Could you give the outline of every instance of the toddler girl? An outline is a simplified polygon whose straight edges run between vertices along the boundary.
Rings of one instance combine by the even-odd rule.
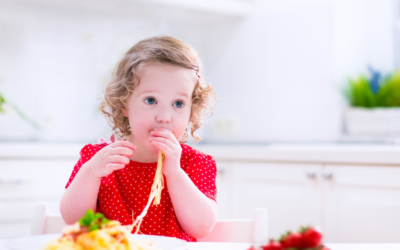
[[[147,203],[156,170],[159,149],[165,154],[163,169],[165,185],[161,195],[161,203],[157,206],[151,205],[140,227],[140,233],[176,237],[190,242],[205,236],[212,230],[217,218],[216,189],[215,181],[216,175],[216,164],[212,157],[183,144],[187,140],[189,131],[194,138],[200,139],[193,134],[201,125],[201,118],[211,111],[214,94],[210,85],[202,82],[200,61],[196,53],[184,43],[171,37],[153,37],[139,42],[128,51],[119,63],[105,92],[105,97],[99,108],[105,114],[117,137],[124,138],[110,143],[103,141],[97,144],[87,144],[80,152],[81,157],[74,168],[63,195],[60,206],[61,213],[66,223],[70,224],[76,222],[89,208],[103,213],[107,218],[120,221],[124,225],[130,225],[141,212]]]

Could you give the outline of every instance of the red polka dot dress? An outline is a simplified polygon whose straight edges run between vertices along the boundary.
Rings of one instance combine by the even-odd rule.
[[[129,225],[133,223],[132,218],[132,213],[135,219],[143,210],[148,200],[157,167],[157,163],[143,163],[131,161],[123,169],[115,171],[109,175],[101,178],[101,184],[99,189],[97,210],[105,215],[108,219],[117,220],[123,225]],[[160,205],[151,205],[146,216],[144,218],[140,230],[144,234],[167,236],[179,238],[188,241],[196,241],[196,239],[187,234],[180,226],[174,211],[173,205],[171,201],[167,186],[167,181],[164,175],[165,186],[162,192]],[[215,181],[217,169],[215,161],[212,157],[181,143],[182,150],[181,161],[181,167],[187,174],[200,191],[215,202],[217,193]],[[106,142],[101,144],[89,144],[83,147],[80,153],[81,157],[73,170],[70,178],[66,186],[67,189],[79,170],[84,163],[92,158],[99,150],[108,145]]]

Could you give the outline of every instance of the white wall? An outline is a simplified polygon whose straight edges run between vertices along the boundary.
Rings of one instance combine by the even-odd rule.
[[[395,58],[395,26],[394,22],[397,14],[398,0],[355,0],[351,1],[341,0],[335,0],[335,65],[337,81],[346,76],[350,76],[360,72],[366,73],[367,69],[366,65],[370,65],[375,68],[384,72],[391,72],[394,68]]]
[[[368,63],[383,71],[393,70],[393,41],[394,1],[362,0],[349,1],[343,0],[328,0],[322,1],[302,0],[298,1],[290,0],[259,0],[254,13],[246,20],[239,24],[233,32],[228,27],[229,39],[227,47],[215,49],[218,54],[209,73],[211,82],[214,83],[220,95],[220,99],[206,141],[244,141],[248,142],[283,141],[331,141],[338,140],[342,133],[341,109],[344,103],[339,91],[346,78],[365,72]],[[226,36],[223,28],[219,27],[213,37],[215,41]]]
[[[38,122],[44,129],[44,133],[39,133],[26,123],[22,122],[14,112],[9,112],[6,116],[0,115],[1,128],[0,133],[2,139],[24,139],[65,140],[63,141],[93,139],[93,132],[99,133],[106,128],[96,109],[96,96],[116,60],[115,56],[122,53],[130,45],[140,39],[151,34],[154,30],[145,25],[131,24],[129,20],[82,11],[71,11],[62,9],[31,5],[20,5],[3,2],[0,8],[0,25],[5,43],[1,44],[0,67],[0,76],[2,80],[1,91],[21,109]]]
[[[187,33],[190,22],[171,26],[168,22],[156,18],[157,8],[135,10],[136,5],[121,9],[106,11],[98,6],[94,9],[83,6],[59,6],[51,4],[39,4],[34,1],[0,1],[0,92],[40,125],[44,129],[39,132],[23,120],[7,106],[6,114],[0,114],[0,140],[83,141],[93,141],[102,136],[108,136],[111,130],[98,110],[98,96],[116,63],[125,52],[138,41],[147,37],[163,34],[173,34],[184,39],[190,36],[195,46],[202,42],[197,36],[202,36],[201,30],[194,25]],[[170,18],[170,23],[175,19]]]
[[[0,116],[0,140],[92,141],[109,133],[109,128],[97,109],[97,96],[118,59],[129,47],[142,38],[162,34],[172,35],[189,43],[199,50],[204,62],[207,80],[215,86],[220,96],[214,115],[209,121],[209,125],[203,132],[205,142],[222,141],[249,142],[284,141],[335,141],[341,134],[341,108],[343,104],[340,94],[339,86],[347,76],[352,76],[365,70],[368,63],[382,70],[393,69],[393,7],[395,0],[256,0],[254,11],[250,16],[242,19],[210,15],[170,8],[117,8],[110,10],[101,4],[75,7],[43,3],[34,5],[33,0],[0,1],[0,91],[26,113],[40,123],[45,130],[39,133],[12,112]]]

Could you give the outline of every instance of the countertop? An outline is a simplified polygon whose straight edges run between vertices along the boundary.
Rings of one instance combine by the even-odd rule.
[[[350,163],[363,164],[375,164],[400,166],[400,145],[374,144],[333,144],[281,144],[259,145],[232,145],[202,144],[194,145],[193,147],[205,153],[213,156],[216,160],[257,161],[286,162],[325,163],[352,164]],[[29,142],[23,143],[20,142],[16,143],[0,142],[0,160],[9,159],[30,159],[41,158],[64,159],[78,159],[80,150],[86,143],[33,143]]]

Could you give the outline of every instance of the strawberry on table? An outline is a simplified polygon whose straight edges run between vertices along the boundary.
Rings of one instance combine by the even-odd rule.
[[[283,248],[280,242],[278,241],[274,241],[276,240],[271,239],[269,243],[263,246],[262,245],[262,250],[283,250]]]
[[[305,227],[300,230],[301,234],[301,240],[302,244],[301,244],[303,248],[313,248],[318,246],[321,245],[322,238],[322,234],[320,230],[315,228],[309,227]]]
[[[280,242],[282,246],[284,249],[289,248],[297,248],[299,249],[303,248],[302,243],[302,238],[300,234],[298,233],[293,233],[289,231],[289,232],[282,236],[280,240]]]

